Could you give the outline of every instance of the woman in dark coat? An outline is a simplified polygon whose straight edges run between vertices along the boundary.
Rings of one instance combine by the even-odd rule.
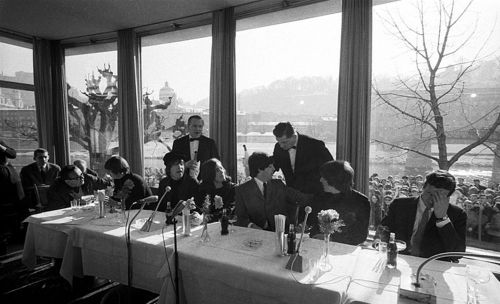
[[[312,228],[310,234],[311,237],[322,239],[323,237],[319,229],[317,215],[321,210],[334,209],[339,213],[340,219],[344,222],[345,226],[341,228],[342,232],[336,232],[331,234],[331,240],[334,241],[353,245],[357,245],[365,241],[368,233],[368,228],[370,216],[370,203],[367,197],[357,191],[352,189],[353,183],[354,171],[348,162],[336,160],[327,162],[321,166],[320,171],[321,178],[320,181],[323,186],[323,192],[315,196],[313,200],[313,210],[310,216]]]
[[[231,178],[226,175],[226,171],[221,162],[217,158],[213,158],[206,161],[201,165],[200,172],[201,180],[202,180],[199,191],[199,195],[195,199],[196,203],[199,209],[203,207],[207,194],[210,200],[210,206],[211,222],[219,220],[222,213],[222,208],[229,210],[234,207],[235,201],[235,184],[231,182]],[[223,207],[218,209],[216,209],[215,199],[214,201],[215,196],[222,197]]]

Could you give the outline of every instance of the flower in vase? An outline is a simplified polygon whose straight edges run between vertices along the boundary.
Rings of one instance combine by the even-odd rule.
[[[327,209],[329,210],[322,210],[317,214],[319,226],[321,232],[326,234],[330,234],[335,232],[339,232],[341,231],[341,227],[345,226],[344,222],[341,220],[339,215],[337,211],[332,209]]]
[[[222,209],[223,207],[224,206],[222,197],[221,197],[217,195],[215,195],[214,198],[214,205],[215,209]]]
[[[207,194],[205,197],[202,208],[203,218],[204,216],[204,221],[208,222],[209,221],[211,216],[210,215],[210,208],[211,204],[210,195]]]

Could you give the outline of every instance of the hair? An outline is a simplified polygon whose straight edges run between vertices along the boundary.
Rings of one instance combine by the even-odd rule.
[[[215,158],[211,158],[204,162],[203,163],[200,168],[200,176],[203,183],[213,184],[213,182],[215,179],[216,173],[216,169],[217,165],[221,165],[222,167],[222,163],[219,160]]]
[[[192,121],[192,120],[196,119],[203,120],[203,118],[201,116],[197,115],[193,115],[189,117],[188,120],[188,125],[190,125]]]
[[[39,153],[41,154],[48,153],[48,151],[46,149],[42,148],[38,148],[35,150],[34,151],[33,157],[36,158],[37,154]]]
[[[444,189],[449,191],[448,196],[447,194],[448,197],[452,195],[456,188],[456,182],[454,176],[449,173],[448,171],[444,170],[436,170],[426,176],[426,180],[424,184],[424,188],[427,185],[431,185],[437,188]]]
[[[170,177],[170,171],[171,167],[185,161],[186,159],[187,158],[183,155],[179,153],[173,152],[169,152],[164,155],[163,160],[164,164],[166,168],[166,175]]]
[[[59,178],[60,176],[61,180],[67,180],[70,178],[69,175],[70,173],[75,171],[75,169],[81,170],[76,166],[74,165],[67,165],[63,167],[59,173]]]
[[[130,171],[130,167],[127,161],[123,158],[117,155],[114,155],[109,158],[105,163],[104,167],[105,169],[110,171],[115,174],[125,173],[124,174],[131,172]]]
[[[323,164],[320,168],[320,174],[327,182],[331,186],[343,193],[347,193],[351,191],[354,183],[353,181],[354,177],[354,171],[349,162],[341,160],[334,161],[329,161]]]
[[[290,122],[280,122],[274,127],[273,132],[274,136],[277,137],[281,137],[285,135],[288,138],[292,136],[295,132],[294,128]]]
[[[249,156],[248,161],[249,169],[251,178],[252,177],[256,177],[259,172],[259,168],[260,170],[264,170],[271,164],[273,164],[273,158],[270,156],[263,152],[254,152]]]
[[[87,167],[87,162],[84,160],[80,159],[76,159],[73,163],[73,165],[77,166],[81,170],[83,171],[84,170],[82,169]]]

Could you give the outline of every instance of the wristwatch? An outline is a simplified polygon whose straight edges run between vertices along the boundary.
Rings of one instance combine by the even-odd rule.
[[[436,221],[439,222],[444,221],[449,219],[449,218],[446,214],[444,217],[440,218],[436,218]]]

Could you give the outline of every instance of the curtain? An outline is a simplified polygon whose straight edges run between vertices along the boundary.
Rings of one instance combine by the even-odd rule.
[[[339,77],[337,145],[336,156],[338,160],[346,160],[350,162],[355,171],[355,188],[364,194],[368,194],[370,121],[371,71],[372,20],[372,0],[343,0],[342,5],[342,23],[340,64]]]
[[[126,159],[130,165],[131,171],[142,176],[144,175],[143,146],[143,115],[141,110],[142,106],[140,83],[140,48],[139,41],[135,32],[131,29],[118,31],[118,92],[119,114],[119,143],[120,155]]]
[[[237,169],[236,148],[236,113],[235,70],[235,40],[236,26],[233,7],[213,12],[212,33],[211,69],[210,86],[210,136],[217,144],[219,152],[221,156],[221,160],[228,173],[235,181]]]
[[[69,131],[67,115],[65,80],[64,65],[64,52],[59,42],[39,38],[35,38],[33,42],[33,51],[34,73],[35,97],[38,137],[39,146],[48,150],[50,156],[53,162],[63,166],[70,163],[69,152]]]

